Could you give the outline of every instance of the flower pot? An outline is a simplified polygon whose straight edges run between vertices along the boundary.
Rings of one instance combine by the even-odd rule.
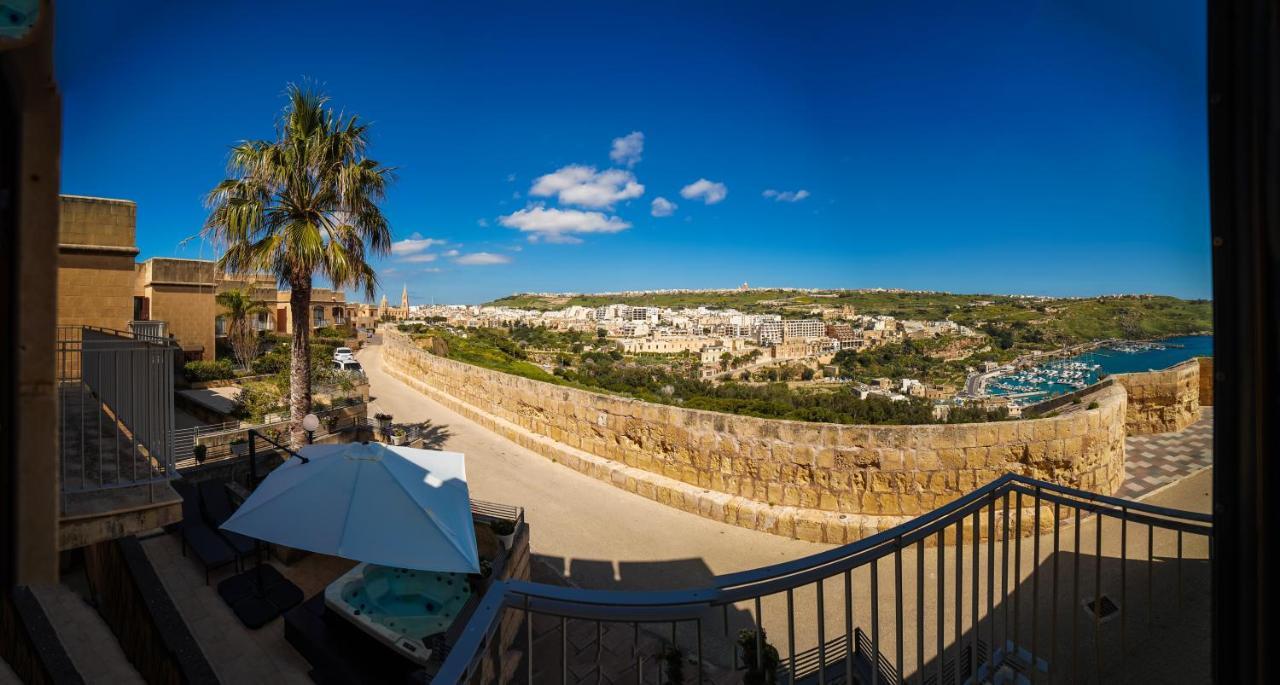
[[[503,535],[498,535],[496,536],[499,540],[505,549],[510,550],[513,544],[515,534],[513,531],[511,534]]]
[[[391,438],[391,444],[398,446],[403,445],[404,441],[404,436],[392,435]]]

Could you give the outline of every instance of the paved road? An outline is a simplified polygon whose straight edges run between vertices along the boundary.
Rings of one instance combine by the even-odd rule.
[[[708,577],[762,566],[815,553],[829,546],[794,540],[723,524],[676,510],[624,491],[557,464],[478,425],[389,376],[382,368],[381,345],[373,344],[356,354],[369,377],[373,399],[369,412],[390,412],[397,422],[429,421],[448,432],[442,449],[465,453],[471,494],[476,498],[523,506],[532,529],[532,550],[555,568],[565,570],[572,581],[585,587],[659,589],[702,585]]]

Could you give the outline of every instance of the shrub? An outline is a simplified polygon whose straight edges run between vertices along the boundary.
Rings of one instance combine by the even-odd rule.
[[[260,421],[268,414],[272,413],[281,407],[283,400],[278,387],[270,382],[252,382],[244,384],[236,400],[236,405],[232,412],[233,416],[243,420]]]
[[[342,340],[348,337],[347,332],[345,329],[332,326],[327,326],[325,327],[317,328],[314,332],[315,337],[319,338],[334,339]]]
[[[194,361],[184,364],[184,377],[191,382],[205,382],[219,380],[231,379],[236,377],[234,363],[229,359],[219,359],[215,361]]]
[[[272,351],[253,360],[251,367],[252,372],[257,375],[267,375],[277,373],[286,369],[289,364],[288,351],[273,350]]]
[[[1099,408],[1100,404],[1096,401],[1092,401],[1087,405],[1087,409],[1091,409],[1090,410]]]

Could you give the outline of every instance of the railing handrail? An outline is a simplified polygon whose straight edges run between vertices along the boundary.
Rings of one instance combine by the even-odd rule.
[[[700,588],[661,591],[603,590],[557,586],[521,580],[508,580],[494,585],[485,599],[486,611],[476,613],[461,634],[438,674],[436,682],[455,682],[469,671],[504,607],[577,619],[638,623],[689,620],[709,608],[789,591],[886,558],[991,506],[988,516],[994,516],[995,501],[1011,494],[1025,494],[1061,503],[1077,511],[1117,516],[1127,522],[1136,522],[1204,535],[1212,541],[1212,526],[1191,526],[1185,522],[1212,523],[1212,515],[1126,500],[1008,473],[949,503],[926,514],[856,542],[790,561],[713,578]]]
[[[120,340],[97,340],[89,341],[95,344],[138,343],[169,348],[176,350],[181,348],[173,339],[146,335],[140,335],[130,331],[123,331],[104,327],[88,325],[74,325],[64,324],[56,326],[58,330],[56,342],[62,344],[84,343],[83,332],[88,331],[105,334],[118,338]],[[80,337],[65,337],[65,331],[75,331],[82,333]]]

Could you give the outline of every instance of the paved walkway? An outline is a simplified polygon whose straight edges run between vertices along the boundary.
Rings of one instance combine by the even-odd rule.
[[[1130,437],[1126,439],[1126,478],[1119,495],[1132,499],[1143,499],[1154,491],[1185,478],[1213,465],[1213,407],[1203,407],[1199,421],[1178,432]]]
[[[689,514],[627,492],[567,468],[510,441],[448,409],[383,372],[380,345],[370,345],[357,355],[369,378],[372,400],[369,412],[390,412],[397,422],[431,421],[443,437],[441,449],[466,453],[469,486],[473,497],[525,507],[532,534],[531,547],[536,559],[584,587],[626,589],[663,589],[700,586],[710,577],[763,566],[808,555],[829,547],[731,526]]]

